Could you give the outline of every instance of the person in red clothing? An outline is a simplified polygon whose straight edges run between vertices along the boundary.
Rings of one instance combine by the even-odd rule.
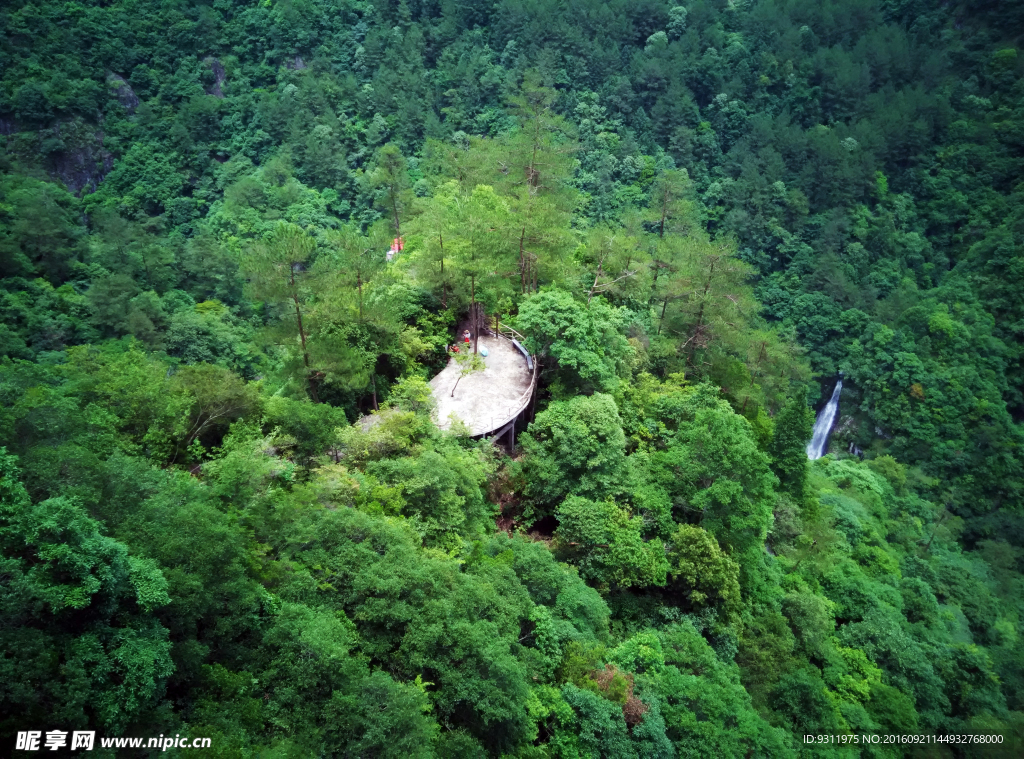
[[[465,330],[463,334],[463,338],[465,343],[470,343],[471,337],[471,333],[467,330]]]

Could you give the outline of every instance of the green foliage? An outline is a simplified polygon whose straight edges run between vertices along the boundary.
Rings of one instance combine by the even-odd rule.
[[[296,525],[289,544],[301,547],[302,573],[291,583],[294,593],[307,597],[310,591],[354,619],[369,656],[389,659],[396,675],[409,679],[420,673],[437,686],[432,700],[439,715],[462,721],[492,746],[512,745],[529,737],[531,725],[524,707],[528,691],[526,666],[517,657],[520,618],[525,618],[531,601],[506,564],[485,563],[464,574],[452,559],[428,556],[418,551],[419,539],[406,527],[348,509],[315,513]],[[505,589],[500,596],[494,586],[499,581]]]
[[[540,414],[520,440],[527,457],[523,467],[527,491],[540,506],[549,508],[570,493],[592,498],[602,498],[622,492],[625,469],[625,438],[616,406],[610,395],[596,394],[589,397],[582,396],[553,403]]]
[[[771,494],[777,481],[768,466],[768,457],[757,448],[749,423],[734,413],[724,401],[716,401],[706,390],[685,392],[663,396],[658,409],[664,419],[659,444],[651,456],[653,474],[657,482],[672,496],[674,507],[685,520],[697,520],[733,554],[742,554],[763,544],[771,519]]]
[[[462,449],[454,445],[445,445],[436,450],[424,450],[415,457],[394,458],[371,463],[365,470],[387,486],[395,489],[395,497],[401,505],[398,512],[412,518],[416,530],[422,534],[427,544],[452,547],[459,544],[458,536],[469,537],[477,536],[484,531],[486,519],[492,511],[485,502],[481,486],[488,472],[488,464],[480,451]]]
[[[739,578],[739,569],[735,562],[722,554],[716,541],[710,534],[698,527],[683,524],[679,526],[671,538],[668,547],[669,576],[675,588],[685,597],[687,606],[695,611],[700,611],[706,608],[718,608],[725,619],[737,613],[741,607]]]
[[[660,540],[643,541],[643,519],[630,516],[628,512],[610,501],[598,503],[576,496],[569,496],[559,506],[555,513],[559,526],[555,534],[563,554],[580,569],[581,577],[600,584],[613,584],[625,587],[635,586],[664,585],[667,570],[664,548]]]
[[[76,223],[75,214],[80,211],[78,199],[54,184],[27,177],[9,176],[2,180],[0,191],[5,199],[0,208],[0,273],[5,277],[42,275],[52,283],[57,284],[68,279],[82,255],[83,229]]]
[[[769,725],[752,706],[748,696],[738,681],[735,665],[721,661],[691,623],[671,625],[658,634],[664,665],[649,668],[638,681],[645,693],[660,694],[667,736],[673,743],[679,755],[712,754],[738,755],[750,751],[784,757],[792,752],[785,732]]]
[[[632,350],[621,333],[623,315],[599,299],[586,304],[576,301],[569,293],[551,290],[539,293],[523,301],[516,323],[517,327],[528,336],[527,347],[548,371],[554,371],[553,390],[557,397],[570,397],[577,393],[609,392],[614,389]]]
[[[32,505],[18,478],[16,459],[0,447],[2,494],[0,522],[0,548],[7,579],[2,597],[4,650],[20,652],[18,658],[6,658],[0,709],[9,725],[16,713],[32,719],[93,722],[118,735],[158,705],[173,669],[168,632],[152,614],[170,602],[167,581],[154,561],[129,554],[126,545],[102,534],[99,526],[72,497],[55,497]]]
[[[411,202],[407,169],[407,163],[398,146],[391,142],[380,148],[376,157],[377,168],[368,178],[370,185],[376,192],[376,203],[389,217],[393,223],[396,236],[402,236],[401,219]]]
[[[798,502],[802,501],[805,495],[807,472],[806,446],[811,437],[814,423],[813,415],[807,405],[805,393],[796,393],[786,404],[774,420],[774,433],[769,450],[773,463],[773,470],[780,482],[780,489],[788,493]]]
[[[263,712],[270,723],[279,725],[280,732],[312,750],[322,743],[351,746],[356,750],[386,756],[430,756],[430,745],[437,728],[425,714],[431,710],[426,694],[414,684],[397,683],[383,672],[368,672],[365,659],[353,651],[355,640],[351,623],[325,610],[314,610],[302,605],[284,604],[271,629],[265,633],[261,650],[264,660],[256,675],[265,694]]]
[[[452,354],[452,358],[459,367],[459,375],[452,389],[451,396],[453,397],[458,384],[460,380],[476,372],[482,371],[485,367],[482,357],[477,353],[466,352]]]
[[[490,538],[486,548],[489,554],[496,556],[508,550],[512,551],[512,566],[517,577],[535,604],[549,608],[560,641],[599,641],[607,638],[609,611],[605,602],[595,590],[584,583],[575,568],[555,561],[552,553],[542,544],[519,537],[508,538],[502,534]],[[571,642],[566,647],[567,652],[572,646]]]

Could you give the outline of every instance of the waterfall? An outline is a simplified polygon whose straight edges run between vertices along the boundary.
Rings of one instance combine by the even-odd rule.
[[[814,427],[812,438],[806,449],[808,458],[812,460],[821,458],[827,450],[828,438],[838,412],[839,397],[842,387],[842,378],[840,377],[829,401],[823,409],[818,413]]]

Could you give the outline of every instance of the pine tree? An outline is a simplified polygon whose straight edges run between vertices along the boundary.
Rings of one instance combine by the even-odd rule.
[[[282,337],[289,341],[297,335],[301,348],[303,371],[311,400],[318,402],[317,386],[321,375],[310,362],[309,330],[303,320],[312,298],[309,267],[316,248],[315,240],[298,226],[281,222],[270,236],[251,247],[244,259],[243,266],[249,276],[252,295],[267,302],[287,308],[289,318],[282,317],[280,325],[283,329]]]
[[[806,401],[806,390],[800,390],[793,394],[775,419],[775,429],[770,451],[773,462],[773,470],[780,480],[780,487],[799,501],[804,497],[807,475],[807,461],[806,446],[813,430],[814,416]]]

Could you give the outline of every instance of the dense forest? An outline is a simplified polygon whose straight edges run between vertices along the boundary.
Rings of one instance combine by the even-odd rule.
[[[209,736],[212,748],[179,755],[230,757],[1019,757],[1024,739],[1024,40],[1024,4],[986,0],[574,0],[207,0],[6,0],[0,8],[0,737],[8,753],[19,730],[96,730],[99,736]],[[436,427],[429,380],[449,362],[448,347],[471,313],[516,328],[539,363],[539,394],[512,448]],[[809,462],[805,451],[816,412],[844,376],[831,454]],[[928,745],[805,743],[804,735],[929,735]]]

